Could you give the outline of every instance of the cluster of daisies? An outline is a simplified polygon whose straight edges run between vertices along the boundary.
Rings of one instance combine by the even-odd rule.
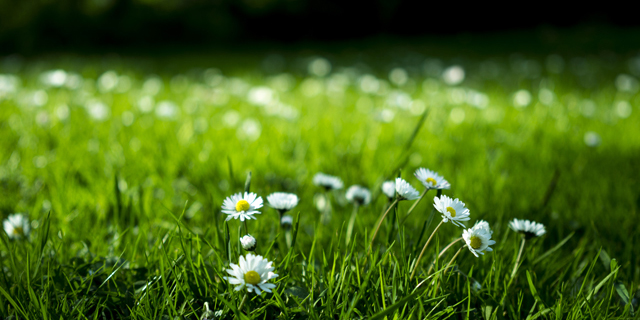
[[[239,238],[242,249],[249,251],[245,256],[240,256],[238,264],[230,263],[230,269],[225,270],[230,276],[225,278],[238,291],[245,289],[258,295],[262,292],[269,292],[277,286],[269,281],[277,277],[272,262],[261,256],[252,253],[256,248],[256,239],[249,233]],[[400,201],[421,200],[430,189],[439,190],[450,189],[450,183],[437,173],[429,169],[419,168],[414,175],[425,188],[421,193],[401,177],[391,181],[386,181],[381,185],[382,192],[390,202],[387,212]],[[255,220],[264,204],[262,197],[253,192],[242,192],[227,197],[222,204],[222,212],[227,215],[226,220],[237,219],[246,224],[250,220]],[[442,220],[433,232],[432,237],[441,225],[448,222],[458,227],[466,228],[464,223],[470,220],[470,211],[462,201],[444,195],[434,196],[434,208],[441,214]],[[464,240],[466,246],[476,257],[493,250],[490,246],[496,243],[491,238],[493,233],[487,221],[479,220],[470,228],[464,229],[460,240]],[[298,196],[292,193],[276,192],[267,196],[268,205],[278,212],[281,226],[285,231],[289,231],[293,223],[293,217],[285,213],[296,207],[299,201]],[[21,214],[13,214],[3,221],[4,231],[11,240],[29,239],[31,229],[28,216]],[[544,225],[532,221],[515,219],[509,223],[510,228],[528,238],[541,236],[546,233]],[[345,198],[357,208],[369,204],[372,198],[371,190],[359,185],[352,185],[346,190]],[[313,183],[327,191],[343,189],[344,185],[340,178],[322,173],[317,173],[313,178]],[[348,229],[349,239],[357,210],[355,210]],[[431,238],[424,244],[423,253],[429,242]],[[421,254],[416,264],[420,261]],[[383,215],[379,222],[383,220]]]

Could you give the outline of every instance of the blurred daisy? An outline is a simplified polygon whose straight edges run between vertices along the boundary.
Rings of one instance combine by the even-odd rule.
[[[281,225],[287,227],[291,227],[293,222],[293,217],[290,215],[283,215],[281,219]]]
[[[490,231],[491,234],[493,234],[493,231],[490,229],[489,224],[487,221],[481,220],[477,220],[474,226],[475,227],[484,228]]]
[[[353,185],[347,189],[345,197],[348,201],[352,203],[356,203],[359,205],[366,205],[370,203],[371,199],[371,193],[368,189],[363,187],[359,185]]]
[[[243,249],[249,251],[254,251],[256,247],[256,239],[252,236],[249,234],[246,235],[240,238],[241,246],[242,244]]]
[[[240,221],[251,219],[257,219],[252,215],[261,213],[256,210],[263,206],[263,199],[254,193],[246,193],[238,193],[226,198],[223,203],[221,211],[228,215],[226,221],[233,219],[240,219]]]
[[[395,197],[396,193],[395,186],[395,182],[393,181],[386,181],[382,184],[381,188],[383,193],[390,199],[396,198]]]
[[[295,207],[298,203],[299,199],[298,199],[297,195],[291,193],[277,192],[271,194],[267,196],[267,200],[270,206],[277,210],[282,214],[290,210]]]
[[[28,237],[30,233],[30,226],[28,218],[26,215],[21,214],[17,214],[9,215],[3,222],[4,230],[8,236],[12,239],[20,239]]]
[[[420,197],[420,196],[419,192],[403,179],[401,178],[396,178],[396,183],[395,181],[396,188],[396,192],[399,199],[400,200],[414,200]]]
[[[444,178],[434,171],[427,169],[423,168],[419,168],[414,174],[419,181],[426,187],[430,189],[450,189],[450,185],[448,181],[444,179]]]
[[[484,251],[492,251],[494,250],[488,246],[495,244],[495,240],[491,240],[491,229],[487,226],[481,225],[477,225],[473,227],[463,231],[463,238],[467,246],[472,253],[477,257],[479,257],[478,253],[479,254],[484,255]]]
[[[546,232],[545,225],[541,224],[534,221],[514,219],[509,223],[509,227],[513,230],[524,235],[528,238],[538,237],[544,235]]]
[[[225,271],[232,276],[224,278],[231,284],[236,286],[234,291],[239,291],[246,288],[248,292],[254,292],[259,295],[264,291],[269,292],[277,286],[271,283],[266,282],[279,276],[273,272],[274,268],[271,262],[259,255],[254,255],[250,253],[246,257],[241,256],[238,265],[231,263],[230,266],[232,268]]]
[[[327,190],[333,190],[342,189],[343,187],[343,183],[341,179],[337,177],[325,174],[320,172],[316,174],[313,178],[313,183],[318,186],[320,186],[326,189]]]
[[[465,206],[465,204],[456,198],[455,200],[443,194],[440,198],[436,197],[434,199],[434,207],[442,214],[443,222],[447,223],[450,219],[453,224],[457,226],[464,227],[461,221],[468,221],[470,212]]]

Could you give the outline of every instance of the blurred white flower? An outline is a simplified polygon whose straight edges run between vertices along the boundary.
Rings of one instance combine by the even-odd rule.
[[[270,206],[277,210],[282,214],[290,210],[295,207],[298,203],[299,200],[296,194],[281,192],[276,192],[267,196],[267,200]]]
[[[345,197],[348,201],[352,203],[356,203],[359,205],[368,205],[371,200],[371,193],[368,189],[363,187],[359,185],[352,185],[347,189]]]
[[[8,216],[3,222],[4,230],[8,236],[12,239],[20,239],[27,238],[30,233],[30,225],[28,217],[23,214],[17,213]]]
[[[446,180],[436,172],[425,168],[418,168],[414,174],[419,181],[426,187],[430,189],[450,189],[450,183]]]
[[[543,224],[528,220],[513,219],[509,224],[509,227],[514,231],[520,233],[524,235],[528,238],[536,237],[540,237],[546,233],[546,229]]]
[[[342,189],[344,185],[341,179],[337,177],[325,174],[321,172],[318,172],[313,178],[313,183],[317,186],[323,187],[327,190],[335,190]]]
[[[414,200],[420,197],[420,196],[419,192],[403,179],[401,178],[396,178],[395,184],[396,188],[396,192],[399,200]]]
[[[396,198],[395,197],[396,193],[395,186],[395,182],[393,181],[384,181],[381,187],[383,193],[390,199]]]

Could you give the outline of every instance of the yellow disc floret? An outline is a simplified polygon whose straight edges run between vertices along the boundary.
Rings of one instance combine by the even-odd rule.
[[[474,249],[478,249],[481,247],[482,243],[482,242],[481,238],[476,236],[472,236],[470,239],[470,246]]]
[[[260,275],[255,271],[252,270],[245,273],[244,278],[245,282],[249,284],[256,285],[259,283],[260,283],[261,279]]]
[[[427,184],[428,183],[430,183],[434,186],[438,185],[437,184],[437,181],[433,178],[430,177],[426,179]]]
[[[447,211],[450,213],[451,217],[456,217],[456,211],[455,209],[451,207],[447,207],[446,210]]]
[[[20,236],[24,235],[24,231],[22,227],[15,227],[13,230],[13,235],[20,235]]]
[[[249,210],[250,206],[250,205],[247,200],[241,199],[243,200],[239,200],[236,205],[236,211],[239,212],[245,211]]]

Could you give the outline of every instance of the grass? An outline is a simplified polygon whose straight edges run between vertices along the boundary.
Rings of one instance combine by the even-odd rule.
[[[5,57],[0,72],[0,218],[19,211],[30,216],[32,231],[27,241],[13,239],[0,232],[0,316],[16,319],[197,319],[203,314],[205,302],[224,319],[469,319],[625,319],[635,317],[640,277],[637,222],[640,136],[637,60],[633,55],[538,56],[508,55],[488,57],[426,59],[420,55],[386,51],[367,54],[328,55],[332,72],[325,74],[327,64],[308,55],[217,57],[214,61],[181,59],[97,58],[60,56],[22,61]],[[243,190],[250,172],[250,190],[263,197],[277,191],[295,192],[301,200],[293,212],[292,247],[286,247],[277,212],[267,206],[246,227],[257,240],[257,253],[274,262],[277,288],[271,294],[249,295],[241,310],[237,309],[245,293],[236,291],[224,280],[226,268],[244,254],[238,243],[242,225],[236,219],[225,223],[220,207],[225,197]],[[443,193],[462,200],[472,212],[468,227],[481,218],[491,223],[495,250],[477,258],[468,251],[459,241],[439,257],[440,250],[461,236],[462,229],[446,223],[438,229],[419,265],[415,266],[417,256],[441,218],[431,210],[435,191],[430,191],[405,220],[413,201],[403,201],[386,217],[369,253],[370,235],[389,202],[380,191],[381,182],[400,176],[422,191],[412,173],[421,166],[441,173],[453,186]],[[360,184],[373,190],[372,203],[359,208],[351,241],[344,239],[352,209],[342,190],[327,193],[331,208],[330,221],[320,222],[324,192],[310,182],[317,171],[339,176],[347,185]],[[507,227],[513,217],[545,223],[547,235],[526,241],[518,270],[512,275],[522,238]],[[455,85],[445,84],[440,76],[445,68],[456,64],[465,68],[464,82]],[[45,73],[57,69],[67,70],[62,83],[60,74]]]

